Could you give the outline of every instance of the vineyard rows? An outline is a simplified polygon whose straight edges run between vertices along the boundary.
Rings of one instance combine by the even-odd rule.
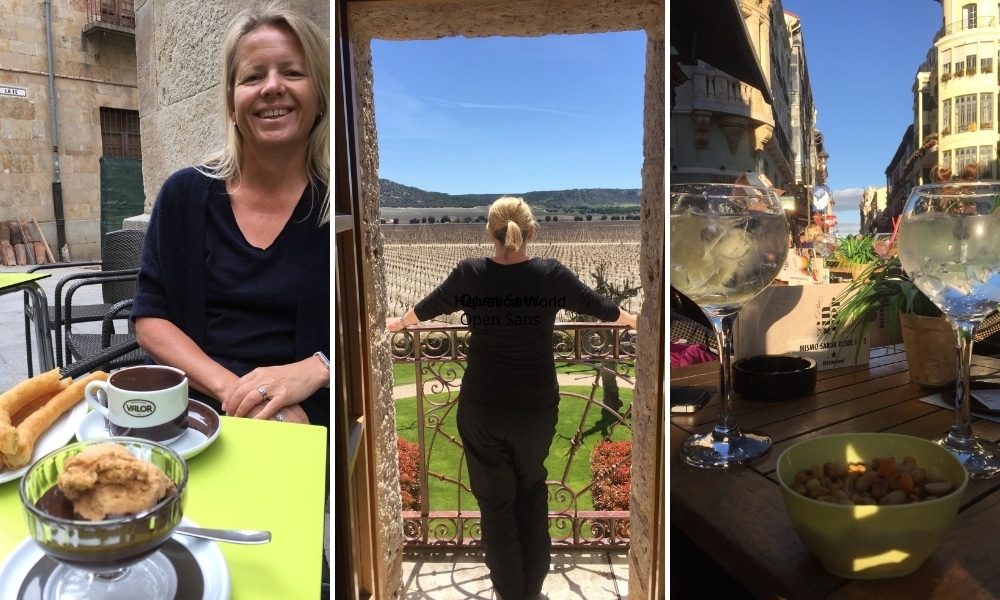
[[[485,240],[484,224],[422,224],[414,225],[383,226],[386,273],[388,284],[388,310],[391,315],[400,315],[435,288],[463,258],[493,255],[493,246]],[[591,274],[603,262],[606,275],[616,285],[640,286],[639,261],[640,250],[638,221],[619,223],[544,223],[538,229],[536,239],[528,245],[529,255],[556,258],[574,272],[584,282],[593,287],[596,283]],[[624,307],[634,313],[641,306],[642,290]],[[461,312],[437,318],[440,322],[457,323]],[[559,314],[557,320],[568,320],[567,315]]]

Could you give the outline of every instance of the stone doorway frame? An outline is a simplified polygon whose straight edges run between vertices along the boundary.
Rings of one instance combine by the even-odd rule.
[[[378,507],[399,506],[391,380],[381,373],[391,373],[391,358],[383,329],[387,308],[382,240],[379,229],[378,152],[370,40],[430,40],[453,36],[478,37],[493,36],[530,37],[554,34],[576,34],[642,30],[647,35],[643,125],[643,146],[640,274],[644,295],[638,330],[640,341],[636,359],[636,377],[632,438],[649,441],[633,445],[633,473],[629,597],[637,600],[664,596],[665,530],[665,414],[663,410],[665,367],[665,102],[665,16],[663,0],[474,0],[452,1],[416,0],[346,0],[347,22],[340,24],[348,35],[352,57],[356,140],[352,140],[360,170],[361,213],[353,217],[364,260],[361,277],[367,315],[372,402],[367,419],[376,442],[372,459]],[[401,519],[391,510],[380,508],[374,528],[378,546],[388,551],[378,567],[376,597],[398,598],[401,590]]]

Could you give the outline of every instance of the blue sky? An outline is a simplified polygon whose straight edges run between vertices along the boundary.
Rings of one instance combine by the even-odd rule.
[[[538,191],[584,188],[641,188],[642,120],[646,38],[643,31],[599,34],[546,36],[539,38],[448,38],[431,41],[372,41],[375,111],[379,148],[379,177],[425,190],[455,194],[480,193],[515,194]]]
[[[863,189],[869,186],[878,188],[886,185],[885,171],[913,117],[913,95],[911,90],[918,67],[924,62],[943,21],[941,4],[933,0],[783,0],[783,9],[801,17],[807,62],[817,114],[817,126],[823,133],[826,150],[830,155],[828,184],[833,191],[841,234],[856,233],[858,225],[858,204]]]

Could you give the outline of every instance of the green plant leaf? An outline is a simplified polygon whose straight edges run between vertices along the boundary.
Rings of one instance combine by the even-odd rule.
[[[834,300],[835,312],[831,319],[828,334],[834,340],[855,335],[864,338],[868,327],[880,309],[884,309],[891,337],[899,328],[899,314],[906,313],[934,317],[942,314],[939,308],[931,302],[929,298],[914,285],[902,267],[897,255],[887,261],[880,258],[859,274]]]

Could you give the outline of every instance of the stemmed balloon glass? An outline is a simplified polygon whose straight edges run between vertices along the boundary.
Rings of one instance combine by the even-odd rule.
[[[833,255],[836,249],[837,241],[836,236],[830,233],[820,233],[813,236],[811,241],[814,249],[817,255],[824,259],[828,258]]]
[[[762,433],[739,429],[735,421],[731,388],[735,322],[741,308],[776,278],[785,261],[790,242],[788,223],[777,195],[771,188],[732,184],[679,184],[670,186],[670,284],[698,305],[713,324],[720,352],[720,417],[711,431],[693,436],[681,444],[680,457],[683,462],[694,467],[724,469],[763,458],[771,450],[771,439]]]
[[[960,457],[971,478],[987,478],[1000,474],[1000,446],[974,436],[971,425],[969,386],[973,340],[979,325],[1000,303],[1000,182],[960,182],[919,186],[912,190],[903,212],[898,234],[898,248],[901,265],[917,288],[942,310],[956,332],[958,363],[954,421],[948,433],[936,441]]]

